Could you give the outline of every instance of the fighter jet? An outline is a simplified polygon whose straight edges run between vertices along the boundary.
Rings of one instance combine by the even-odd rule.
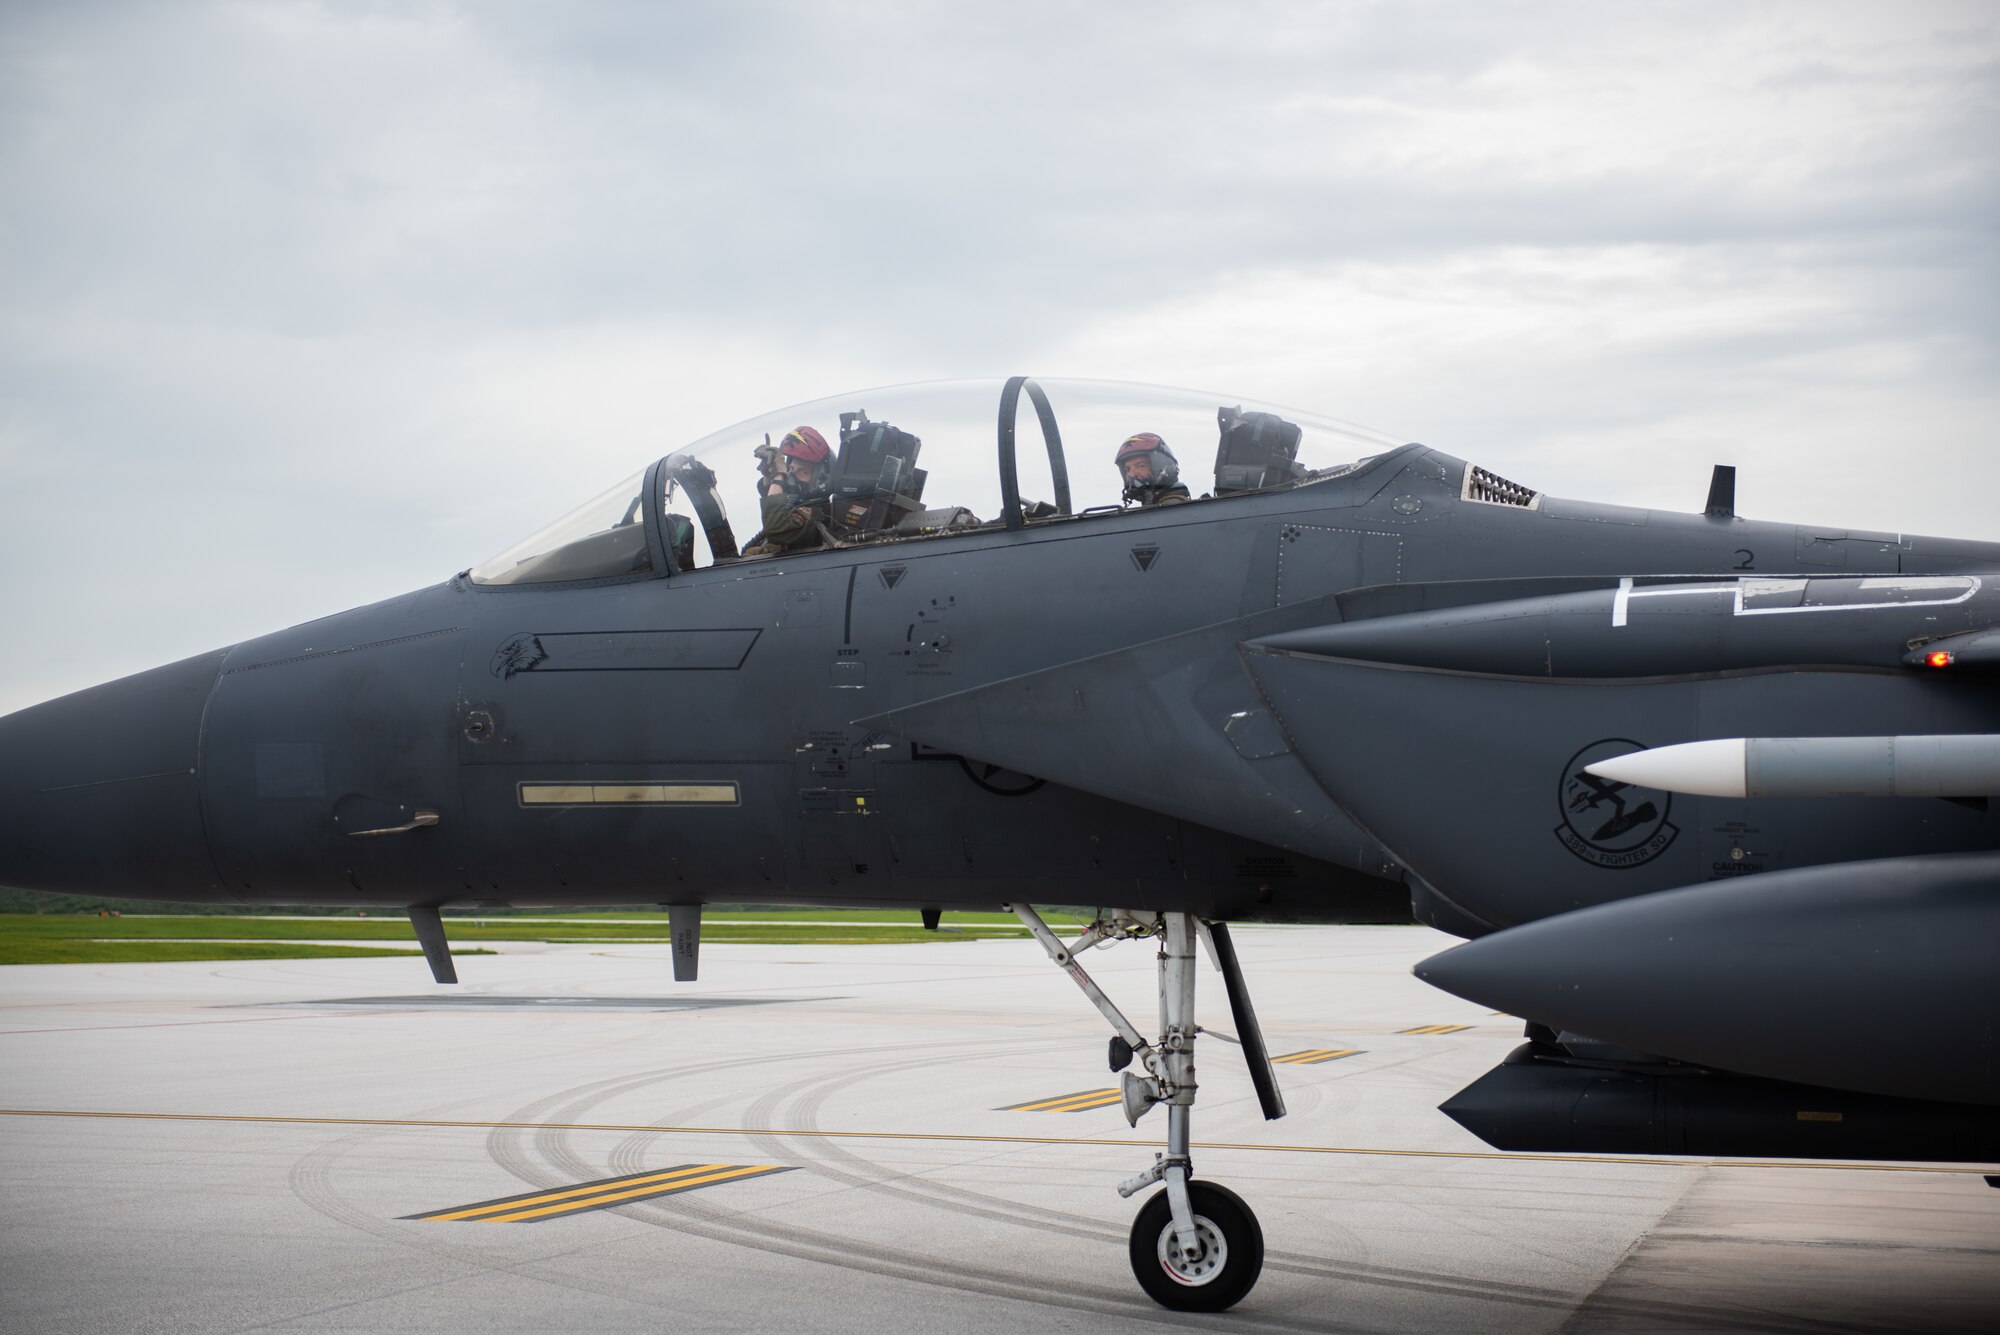
[[[1733,872],[1992,850],[1995,817],[1975,804],[1884,799],[1858,818],[1828,797],[1765,813],[1670,794],[1650,773],[1601,774],[1598,760],[1730,735],[1991,734],[1992,693],[1901,655],[1993,625],[2000,544],[1763,523],[1736,516],[1721,472],[1704,513],[1676,514],[1560,499],[1443,452],[1307,414],[1212,395],[1021,378],[865,391],[762,415],[679,448],[526,541],[432,586],[70,695],[0,720],[0,882],[39,889],[245,904],[351,905],[408,912],[441,983],[454,980],[438,910],[450,906],[664,903],[672,907],[675,975],[693,977],[705,902],[894,906],[919,914],[1008,904],[1108,1021],[1128,1119],[1166,1107],[1166,1151],[1119,1188],[1127,1197],[1157,1186],[1134,1221],[1129,1260],[1144,1291],[1171,1309],[1222,1311],[1251,1290],[1262,1264],[1262,1231],[1245,1201],[1192,1172],[1198,941],[1217,965],[1265,1116],[1285,1111],[1227,924],[1267,921],[1424,921],[1465,936]],[[1159,1029],[1142,1031],[1089,978],[1089,951],[1133,938],[1159,941]],[[1079,939],[1059,939],[1026,901],[1105,905]],[[1178,462],[1212,454],[1206,495],[1174,495]],[[730,521],[727,502],[757,504],[766,531],[750,542]],[[1042,448],[1016,450],[1024,399]],[[1114,471],[1136,440],[1151,469]]]

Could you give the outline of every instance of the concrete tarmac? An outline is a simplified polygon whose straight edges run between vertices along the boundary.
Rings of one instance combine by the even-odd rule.
[[[1139,1293],[1125,1254],[1133,1212],[1114,1185],[1149,1164],[1165,1128],[1157,1111],[1134,1128],[1086,1094],[1116,1086],[1103,1061],[1108,1030],[1076,989],[1028,940],[877,946],[710,945],[700,983],[674,985],[665,946],[559,945],[459,960],[463,985],[438,988],[415,958],[0,968],[0,1330],[25,1332],[1158,1330],[1554,1332],[2000,1330],[2000,1196],[1974,1168],[1800,1165],[1495,1155],[1434,1109],[1520,1042],[1520,1024],[1425,987],[1407,969],[1449,939],[1416,927],[1240,928],[1236,937],[1273,1053],[1345,1053],[1278,1068],[1291,1116],[1263,1121],[1236,1048],[1201,1042],[1197,1173],[1237,1190],[1259,1214],[1269,1250],[1262,1280],[1243,1305],[1218,1318],[1172,1315]],[[1152,947],[1125,943],[1085,961],[1143,1029],[1155,1024]],[[1218,976],[1202,966],[1203,1023],[1232,1029]],[[1018,1110],[1073,1094],[1080,1111]]]

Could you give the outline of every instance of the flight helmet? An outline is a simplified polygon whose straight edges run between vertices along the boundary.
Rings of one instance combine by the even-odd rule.
[[[809,488],[817,488],[825,483],[831,450],[823,435],[810,425],[801,425],[788,432],[780,443],[779,452],[783,457],[800,460],[812,466],[804,481]]]
[[[1127,438],[1119,448],[1115,460],[1124,480],[1123,496],[1126,501],[1145,500],[1149,494],[1175,487],[1180,479],[1177,460],[1162,438],[1152,432],[1142,432]],[[1142,458],[1146,461],[1145,476],[1134,476],[1133,461]]]

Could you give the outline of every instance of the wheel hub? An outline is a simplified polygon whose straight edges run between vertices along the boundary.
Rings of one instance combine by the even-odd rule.
[[[1198,1215],[1194,1219],[1197,1241],[1196,1251],[1184,1252],[1180,1247],[1173,1227],[1170,1222],[1160,1235],[1157,1252],[1162,1269],[1178,1283],[1194,1288],[1209,1283],[1221,1273],[1228,1259],[1228,1246],[1222,1235],[1206,1217]]]

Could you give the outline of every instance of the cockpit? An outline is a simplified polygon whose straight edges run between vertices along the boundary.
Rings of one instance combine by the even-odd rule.
[[[1151,434],[1176,462],[1190,505],[1225,503],[1235,497],[1304,485],[1354,470],[1399,441],[1334,419],[1213,394],[1114,382],[1014,379],[937,382],[872,389],[783,408],[711,433],[664,457],[467,573],[473,584],[505,586],[669,574],[763,559],[773,550],[760,523],[784,462],[776,443],[809,426],[827,455],[793,513],[803,552],[943,539],[962,534],[1084,522],[1131,509],[1134,496],[1118,465],[1121,444]]]

